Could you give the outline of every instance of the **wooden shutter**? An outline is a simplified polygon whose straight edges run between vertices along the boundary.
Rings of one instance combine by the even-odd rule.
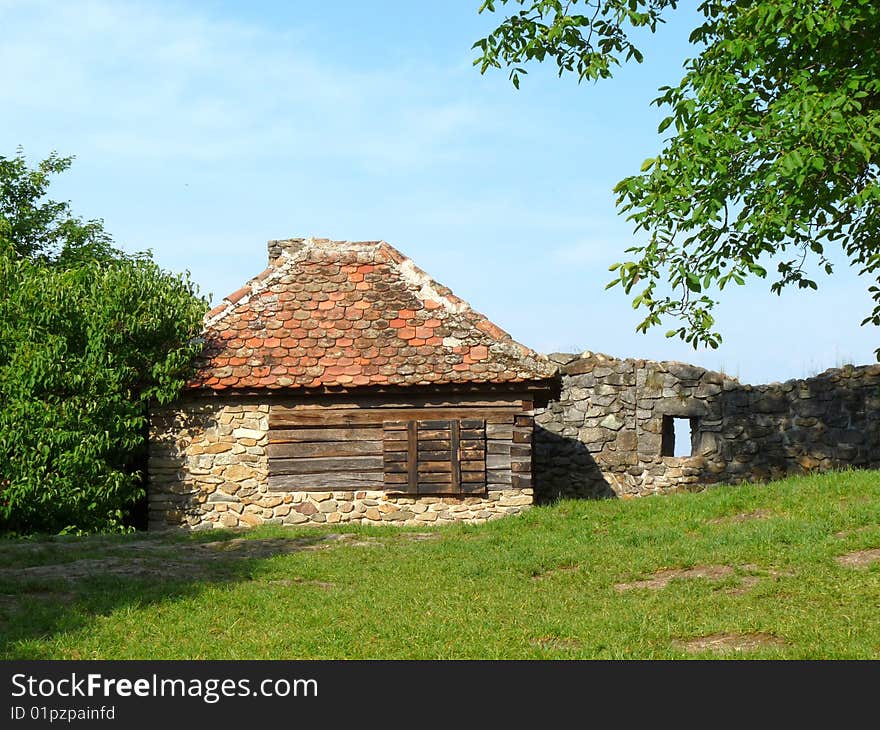
[[[391,421],[383,423],[383,448],[384,482],[387,491],[423,495],[478,494],[486,490],[485,459],[485,424],[483,420],[467,419],[463,420],[429,420]]]
[[[456,494],[460,491],[457,478],[457,460],[451,457],[458,450],[454,448],[453,443],[457,444],[460,430],[459,421],[441,420],[423,420],[417,422],[418,433],[417,466],[418,493],[423,495]]]

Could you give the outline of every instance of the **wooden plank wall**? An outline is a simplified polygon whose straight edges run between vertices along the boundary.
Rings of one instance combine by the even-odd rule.
[[[315,406],[271,406],[269,423],[269,489],[275,491],[309,491],[363,489],[403,492],[411,481],[423,487],[417,494],[471,493],[530,486],[532,419],[521,414],[527,404],[521,401],[442,404],[417,403],[409,407],[391,403]],[[388,456],[395,451],[384,447],[390,432],[408,434],[407,429],[414,429],[417,454],[420,435],[424,444],[411,479],[409,461]],[[463,458],[459,467],[457,492],[453,490],[452,422],[463,421],[480,423],[478,428],[457,427],[460,452]],[[406,463],[406,472],[401,472],[400,467],[387,465]],[[429,484],[438,485],[432,493]]]
[[[382,433],[381,422],[351,427],[334,427],[290,426],[270,428],[268,449],[270,490],[292,491],[323,490],[358,488],[381,489],[383,484]]]
[[[503,420],[487,421],[486,432],[487,437],[486,446],[487,452],[486,461],[488,490],[531,487],[531,447],[533,427],[533,417],[520,414],[514,414]]]

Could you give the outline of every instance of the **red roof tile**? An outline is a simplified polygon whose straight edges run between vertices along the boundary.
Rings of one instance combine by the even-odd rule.
[[[204,333],[205,348],[190,387],[216,390],[265,388],[276,389],[367,386],[406,386],[481,382],[512,383],[550,379],[557,368],[544,357],[523,346],[413,264],[411,260],[385,242],[336,242],[323,239],[297,239],[286,242],[271,242],[283,252],[272,265],[207,314]]]

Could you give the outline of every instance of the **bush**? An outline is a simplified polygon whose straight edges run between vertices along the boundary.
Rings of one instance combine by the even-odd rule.
[[[66,204],[42,203],[47,177],[37,186],[31,185],[23,206],[21,178],[40,173],[26,170],[19,152],[17,167],[0,157],[0,191],[5,199],[0,202],[0,389],[0,531],[8,533],[49,532],[86,532],[122,529],[127,512],[144,494],[143,481],[137,467],[145,451],[148,401],[170,402],[182,387],[199,344],[197,336],[206,306],[188,277],[163,272],[146,254],[130,256],[112,248],[100,222],[83,223],[69,215]],[[17,205],[8,204],[17,193]],[[51,209],[54,215],[37,215]],[[60,160],[63,170],[70,160]]]

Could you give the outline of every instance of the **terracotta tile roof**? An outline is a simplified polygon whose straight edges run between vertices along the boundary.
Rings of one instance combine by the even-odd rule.
[[[268,268],[206,315],[204,352],[190,387],[216,390],[265,388],[280,389],[369,386],[401,386],[486,382],[511,383],[553,378],[557,368],[544,357],[513,341],[511,337],[414,265],[412,261],[385,242],[334,242],[322,238],[270,242],[270,250],[282,251]]]

